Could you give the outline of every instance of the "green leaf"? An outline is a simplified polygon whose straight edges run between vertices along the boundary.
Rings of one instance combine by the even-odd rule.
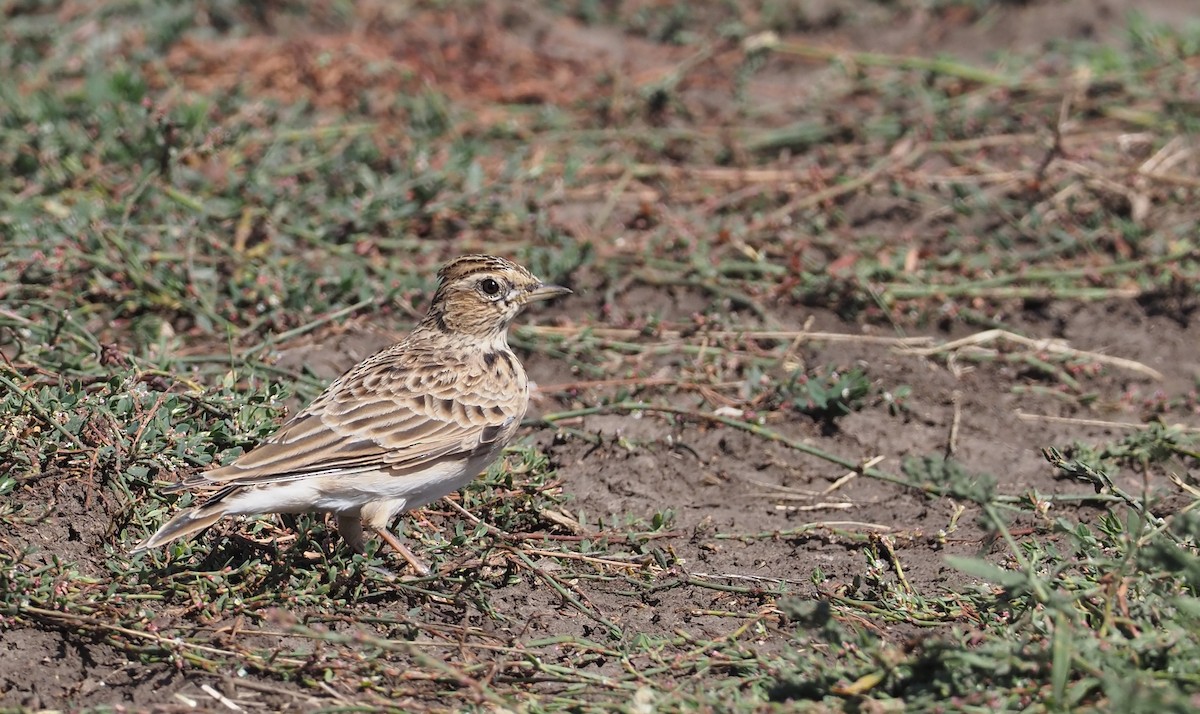
[[[1019,586],[1027,582],[1027,577],[1023,574],[1003,569],[983,559],[949,555],[945,557],[946,563],[952,567],[974,577],[1010,588]]]
[[[1053,699],[1057,706],[1062,707],[1066,701],[1066,689],[1069,676],[1072,651],[1071,644],[1071,635],[1068,620],[1060,612],[1054,617],[1055,625],[1053,640],[1051,676],[1051,690]]]
[[[1174,599],[1174,605],[1183,615],[1194,618],[1200,619],[1200,598],[1181,596]]]

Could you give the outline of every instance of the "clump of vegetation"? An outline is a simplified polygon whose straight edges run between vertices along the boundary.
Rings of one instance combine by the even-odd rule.
[[[821,421],[831,421],[862,408],[872,390],[871,381],[861,368],[840,369],[830,367],[810,373],[793,372],[776,390],[783,405]]]
[[[759,410],[767,411],[784,410],[806,415],[819,422],[830,424],[838,419],[875,403],[884,403],[893,414],[903,409],[904,401],[912,390],[904,384],[892,390],[886,390],[875,385],[864,370],[858,366],[846,368],[829,365],[811,370],[795,369],[782,379],[775,378],[769,370],[757,367],[748,370],[746,381],[749,401]]]

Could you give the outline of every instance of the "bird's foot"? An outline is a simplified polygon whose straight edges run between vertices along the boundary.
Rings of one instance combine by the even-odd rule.
[[[391,531],[386,528],[377,528],[376,530],[381,539],[400,555],[411,567],[416,574],[420,577],[428,577],[431,572],[429,567],[409,550]]]

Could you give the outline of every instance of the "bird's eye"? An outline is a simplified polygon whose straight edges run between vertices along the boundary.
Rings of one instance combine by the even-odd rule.
[[[480,282],[480,287],[485,295],[494,297],[500,293],[501,288],[498,282],[495,279],[487,278]]]

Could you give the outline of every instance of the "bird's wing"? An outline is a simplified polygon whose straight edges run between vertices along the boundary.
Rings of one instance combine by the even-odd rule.
[[[461,365],[431,364],[423,369],[418,365],[368,360],[334,383],[308,407],[260,445],[228,465],[199,475],[180,484],[181,488],[256,485],[301,479],[313,476],[384,469],[399,476],[420,471],[440,461],[462,460],[484,451],[516,429],[526,409],[525,384],[512,385],[520,389],[487,389],[493,381],[460,373]]]

